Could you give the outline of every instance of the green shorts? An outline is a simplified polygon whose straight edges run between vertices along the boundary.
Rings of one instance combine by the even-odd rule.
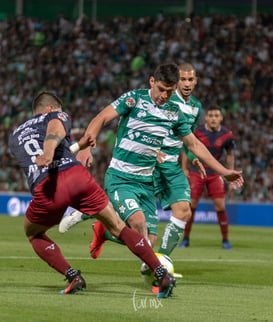
[[[157,166],[154,171],[154,187],[156,196],[159,200],[163,209],[165,210],[169,210],[171,205],[177,202],[184,201],[191,202],[190,191],[190,186],[187,178],[184,174],[179,164],[177,163],[169,167]]]
[[[105,182],[104,187],[107,194],[115,210],[123,221],[127,223],[128,218],[137,211],[141,211],[144,213],[146,220],[148,229],[148,233],[153,235],[157,235],[158,231],[158,219],[156,210],[156,206],[154,194],[154,188],[152,182],[148,183],[144,183],[126,179],[120,177],[106,172],[104,180]]]

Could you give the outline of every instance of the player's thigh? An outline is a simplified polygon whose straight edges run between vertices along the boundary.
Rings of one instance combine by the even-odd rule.
[[[36,186],[33,194],[33,198],[28,207],[26,211],[26,217],[28,221],[34,224],[50,227],[57,225],[60,221],[64,213],[68,206],[67,198],[65,197],[65,193],[62,193],[63,199],[64,200],[60,200],[58,189],[56,192],[56,187],[57,177],[52,178],[47,177]],[[27,223],[24,224],[27,226]],[[29,230],[30,228],[26,229]]]
[[[200,174],[198,173],[192,172],[190,173],[189,184],[190,182],[191,199],[198,200],[199,200],[202,194],[204,187],[205,183],[206,183],[205,179],[202,179]]]
[[[160,194],[159,200],[163,209],[166,210],[172,209],[172,205],[179,203],[180,204],[181,202],[190,203],[191,197],[190,187],[188,182],[185,184],[181,183],[181,184],[170,187]]]
[[[154,196],[154,192],[152,183],[143,183],[132,181],[123,180],[119,178],[117,179],[112,176],[107,176],[107,180],[105,182],[105,186],[106,192],[115,210],[123,221],[129,224],[129,218],[135,214],[141,212],[144,214],[148,229],[148,232],[151,233],[157,234],[158,219],[156,212],[156,206]]]
[[[80,166],[74,166],[59,173],[46,178],[35,187],[34,192],[33,199],[27,210],[26,215],[30,222],[50,227],[58,224],[67,208],[69,206],[79,210],[88,215],[96,214],[106,207],[109,201],[104,191],[100,188],[91,175],[84,167],[79,165]]]
[[[87,215],[91,216],[95,214],[99,213],[109,204],[109,200],[105,192],[99,185],[95,180],[93,176],[87,171],[85,167],[80,166],[76,166],[74,171],[75,179],[71,175],[67,180],[69,181],[63,181],[65,185],[69,188],[68,194],[69,194],[70,205],[74,208]]]
[[[157,185],[161,185],[160,190],[158,186],[157,191],[160,191],[156,195],[160,201],[161,205],[164,210],[169,210],[172,204],[177,203],[182,201],[186,201],[190,202],[190,188],[188,180],[181,169],[181,167],[175,164],[167,168],[158,168],[158,176],[161,180],[157,179]]]
[[[224,181],[222,177],[220,175],[216,174],[214,175],[208,175],[207,178],[207,184],[206,182],[207,188],[208,196],[213,199],[220,198],[225,198],[225,190]]]
[[[155,196],[157,196],[163,191],[164,191],[163,185],[165,181],[164,178],[164,174],[162,172],[162,168],[160,167],[155,167],[155,169],[153,173],[153,178],[154,192]]]
[[[105,179],[105,190],[115,210],[120,217],[123,221],[127,222],[128,218],[134,213],[138,211],[142,211],[140,201],[140,197],[142,193],[142,190],[136,182],[132,181],[127,181],[112,175],[106,174]]]

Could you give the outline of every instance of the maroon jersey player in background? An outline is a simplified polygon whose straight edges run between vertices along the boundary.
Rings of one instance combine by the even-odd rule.
[[[191,166],[189,173],[189,161],[185,154],[182,156],[182,167],[184,171],[188,175],[191,191],[191,203],[192,215],[186,226],[183,239],[180,245],[181,249],[190,245],[189,238],[192,225],[194,219],[194,215],[204,188],[206,185],[208,196],[213,200],[222,236],[222,247],[228,250],[233,249],[228,239],[228,217],[225,204],[226,202],[225,186],[222,177],[216,173],[211,168],[206,167],[207,176],[203,178],[196,168]],[[221,125],[223,119],[223,115],[219,106],[213,106],[207,109],[205,118],[206,123],[197,127],[196,131],[194,133],[197,137],[208,149],[217,160],[225,163],[226,167],[230,169],[234,169],[234,145],[235,147],[234,137],[231,131]]]

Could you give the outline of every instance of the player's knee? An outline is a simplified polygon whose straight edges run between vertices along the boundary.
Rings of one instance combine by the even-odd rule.
[[[178,219],[182,220],[180,221],[184,221],[186,222],[190,220],[192,213],[191,215],[191,211],[186,211],[182,213],[181,213]]]
[[[191,212],[190,206],[184,205],[186,206],[183,206],[178,209],[174,212],[173,211],[173,216],[178,219],[184,221],[188,221],[191,217],[192,213]]]
[[[130,227],[135,230],[141,233],[142,233],[144,229],[145,231],[147,230],[147,226],[145,220],[144,221],[140,220],[132,220],[130,223]]]
[[[147,232],[147,224],[144,216],[132,216],[128,219],[128,223],[131,228],[137,231],[143,235],[146,236]]]

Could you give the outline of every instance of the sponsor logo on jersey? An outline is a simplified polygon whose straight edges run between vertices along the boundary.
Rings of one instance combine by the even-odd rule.
[[[125,101],[125,103],[128,107],[132,107],[135,106],[136,102],[134,98],[130,97]]]
[[[147,113],[145,112],[147,111],[140,111],[137,115],[138,119],[139,118],[145,117]]]
[[[58,114],[58,118],[62,120],[63,121],[67,121],[67,115],[65,113],[61,112],[59,113]]]
[[[136,208],[137,208],[139,207],[137,203],[134,199],[125,199],[125,202],[129,210]]]
[[[168,111],[167,111],[166,115],[169,120],[174,120],[176,115],[178,114],[176,112]]]
[[[143,135],[141,139],[141,141],[145,142],[149,144],[157,145],[157,146],[161,144],[161,141],[157,139],[146,136],[148,135]]]
[[[136,131],[136,132],[132,129],[131,128],[128,132],[128,135],[131,140],[135,139],[133,138],[138,138],[140,136],[140,132]]]

